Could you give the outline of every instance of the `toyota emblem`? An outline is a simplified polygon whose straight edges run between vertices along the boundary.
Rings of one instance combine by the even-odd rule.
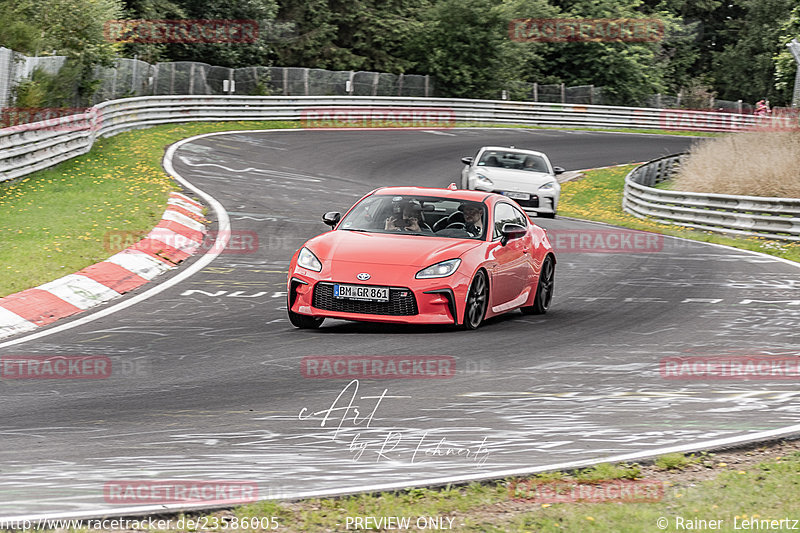
[[[360,273],[357,275],[357,279],[364,281],[369,280],[371,277],[372,276],[368,273]]]

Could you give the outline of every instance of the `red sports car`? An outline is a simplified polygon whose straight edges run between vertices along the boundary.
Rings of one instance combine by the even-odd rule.
[[[515,202],[499,194],[468,190],[458,190],[452,185],[447,189],[408,187],[380,188],[364,196],[342,218],[338,212],[325,213],[322,220],[334,229],[308,240],[291,260],[288,277],[288,313],[291,323],[298,328],[318,328],[326,318],[363,321],[420,324],[456,324],[468,329],[478,328],[484,319],[519,308],[525,314],[543,314],[548,310],[553,296],[555,255],[544,230],[533,223]]]

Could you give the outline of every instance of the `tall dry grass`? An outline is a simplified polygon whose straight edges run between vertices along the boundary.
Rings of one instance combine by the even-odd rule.
[[[759,196],[800,198],[800,131],[741,133],[709,140],[693,146],[690,151],[690,156],[672,182],[671,189],[676,190],[713,193]]]

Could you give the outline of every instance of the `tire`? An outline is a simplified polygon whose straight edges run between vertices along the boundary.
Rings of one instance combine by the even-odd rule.
[[[489,291],[487,275],[483,270],[479,270],[473,279],[468,292],[463,318],[462,327],[468,330],[474,330],[481,326],[484,319],[488,305],[488,301]]]
[[[554,212],[552,213],[537,213],[537,217],[552,219],[553,219],[556,217],[556,213]]]
[[[552,257],[548,255],[543,263],[537,285],[536,293],[533,305],[521,308],[522,314],[545,314],[549,308],[552,300],[554,285],[554,275],[555,265]]]
[[[318,329],[324,321],[324,317],[316,317],[295,313],[290,310],[288,312],[289,319],[292,325],[300,329]]]

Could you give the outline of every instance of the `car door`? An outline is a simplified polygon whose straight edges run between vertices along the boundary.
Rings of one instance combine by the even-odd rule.
[[[497,202],[494,207],[493,226],[493,241],[491,251],[494,261],[491,273],[492,282],[491,300],[493,311],[498,312],[515,307],[524,303],[527,293],[522,294],[530,285],[530,277],[532,272],[531,257],[531,243],[529,234],[524,237],[508,241],[505,245],[502,244],[500,231],[505,223],[519,224],[528,227],[527,218],[509,203],[505,202]]]

